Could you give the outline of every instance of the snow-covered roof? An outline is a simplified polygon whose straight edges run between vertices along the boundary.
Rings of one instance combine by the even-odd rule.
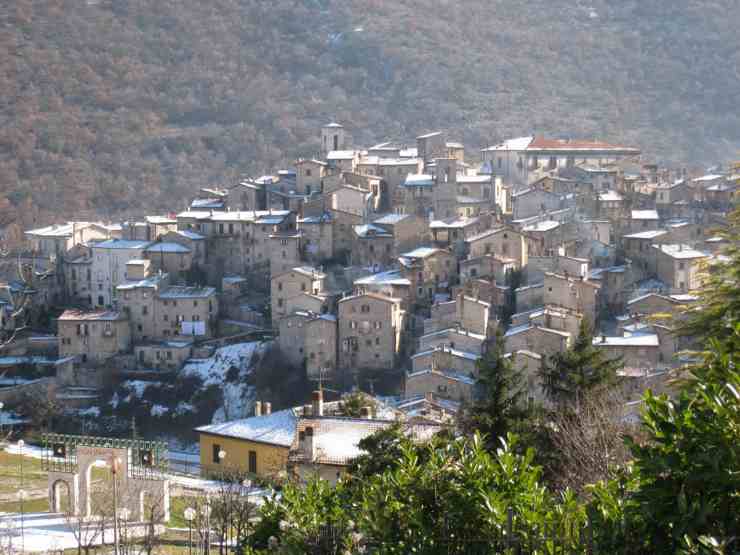
[[[102,242],[91,244],[92,248],[107,249],[146,249],[151,243],[150,241],[134,240],[111,239]]]
[[[409,286],[411,283],[409,279],[402,277],[400,270],[392,270],[390,271],[382,272],[354,280],[354,285],[392,285]]]
[[[464,228],[470,225],[472,225],[478,222],[480,218],[474,217],[457,217],[455,218],[450,218],[442,220],[434,220],[429,224],[430,229],[455,229]]]
[[[484,151],[524,151],[535,138],[531,136],[526,137],[521,137],[507,140],[496,145],[485,148]]]
[[[72,235],[74,224],[72,223],[67,223],[65,224],[56,224],[44,227],[26,231],[25,234],[28,235],[42,237],[68,237]],[[77,224],[81,228],[88,224],[84,222],[78,222]]]
[[[426,258],[435,254],[443,250],[438,248],[432,247],[419,247],[411,251],[403,254],[402,253],[401,257],[406,258]]]
[[[244,419],[218,424],[213,424],[196,428],[198,432],[274,445],[289,448],[293,442],[296,432],[298,420],[295,410],[291,408],[274,412],[268,415],[256,416]]]
[[[624,239],[638,239],[651,240],[657,238],[666,234],[668,232],[665,230],[650,230],[624,235]]]
[[[224,202],[222,198],[208,198],[206,199],[195,199],[190,203],[191,208],[199,209],[220,209],[224,207]]]
[[[410,217],[410,215],[406,214],[387,214],[380,218],[376,219],[373,223],[378,224],[394,225]]]
[[[59,316],[59,320],[66,321],[114,321],[123,319],[121,312],[109,310],[91,311],[84,311],[72,309],[67,309]]]
[[[485,335],[474,333],[463,329],[455,328],[448,328],[432,332],[431,332],[420,337],[420,342],[427,338],[431,338],[453,334],[461,335],[469,337],[482,341],[486,339]]]
[[[419,139],[426,139],[434,137],[441,135],[441,131],[434,131],[436,132],[432,132],[421,135],[416,137],[417,141]]]
[[[197,286],[171,286],[159,293],[159,298],[168,299],[191,298],[207,298],[216,294],[216,288],[204,286],[203,287]]]
[[[414,166],[418,164],[418,160],[415,158],[397,158],[399,159],[391,158],[380,158],[378,161],[378,165],[383,166]]]
[[[475,385],[475,379],[472,377],[453,370],[434,370],[430,368],[426,368],[421,370],[413,372],[407,374],[407,378],[419,377],[428,374],[435,374],[443,376],[450,380],[457,381],[470,385]]]
[[[611,190],[598,193],[598,199],[601,201],[622,201],[623,197],[618,192]]]
[[[392,234],[385,229],[381,227],[371,224],[362,224],[353,226],[354,231],[357,236],[362,238],[371,237],[392,237]]]
[[[290,215],[290,211],[286,210],[265,210],[261,211],[240,211],[218,212],[213,212],[211,219],[215,222],[248,222],[262,224],[276,224],[281,223],[284,219]]]
[[[156,243],[147,247],[146,252],[171,253],[188,253],[192,250],[178,243],[170,242],[162,242],[160,243]]]
[[[718,174],[708,174],[703,176],[692,179],[693,182],[700,182],[698,183],[712,181],[725,178],[723,177],[725,176]]]
[[[523,229],[523,231],[528,232],[544,232],[551,231],[559,227],[560,227],[560,223],[556,221],[550,220],[546,220],[527,225]]]
[[[418,150],[415,146],[410,148],[405,148],[400,150],[399,153],[399,157],[404,158],[417,158],[418,156]]]
[[[659,337],[655,334],[635,334],[637,335],[623,336],[599,336],[593,338],[593,346],[642,347],[655,347],[659,346]]]
[[[163,279],[167,274],[162,275],[156,274],[140,280],[127,281],[121,284],[116,287],[117,290],[129,290],[142,287],[155,288],[161,283]]]
[[[487,184],[491,183],[492,177],[489,175],[460,175],[456,177],[456,182],[459,184]]]
[[[177,224],[176,219],[165,216],[158,216],[146,216],[146,221],[151,224],[160,225]]]
[[[333,150],[328,152],[327,156],[327,160],[350,160],[354,159],[355,155],[355,150]]]
[[[432,354],[435,352],[443,352],[448,353],[454,357],[463,358],[469,360],[475,361],[479,359],[480,355],[473,353],[445,346],[420,352],[413,355],[409,358],[413,359]]]
[[[404,183],[404,186],[411,187],[421,187],[423,186],[430,187],[434,185],[434,179],[431,175],[425,174],[408,174]]]
[[[675,259],[687,259],[706,258],[711,255],[694,249],[690,246],[681,244],[667,244],[665,245],[653,245],[653,248],[660,250],[663,253]]]
[[[657,210],[631,210],[631,219],[636,220],[660,220]]]

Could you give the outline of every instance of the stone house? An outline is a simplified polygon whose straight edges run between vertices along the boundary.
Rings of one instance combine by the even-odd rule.
[[[472,332],[459,326],[443,329],[426,334],[420,337],[419,342],[419,352],[429,351],[443,346],[452,349],[458,349],[462,351],[479,355],[483,353],[483,346],[486,339],[485,335]]]
[[[455,372],[473,377],[477,377],[477,362],[480,358],[479,354],[451,348],[445,345],[441,345],[433,349],[417,353],[411,356],[412,372],[430,368],[436,370],[450,370]]]
[[[531,351],[546,356],[559,352],[563,352],[568,349],[571,343],[571,337],[570,333],[543,327],[538,325],[528,324],[511,328],[504,334],[504,348],[507,353],[523,350]]]
[[[603,218],[607,218],[613,222],[619,221],[623,213],[625,204],[624,197],[616,191],[604,191],[597,194],[597,214]]]
[[[296,219],[296,225],[303,238],[303,251],[306,259],[310,262],[317,263],[324,260],[331,259],[335,254],[335,245],[334,238],[335,224],[329,211],[316,216],[308,216]]]
[[[357,164],[359,161],[359,152],[354,150],[332,150],[327,153],[326,160],[329,167],[339,170],[341,172],[354,172]]]
[[[296,162],[296,187],[295,192],[301,195],[311,195],[313,192],[322,192],[322,180],[327,171],[328,164],[319,160],[309,159],[301,159]]]
[[[414,215],[406,214],[388,214],[373,221],[373,225],[381,228],[391,233],[393,240],[393,246],[392,250],[395,258],[405,251],[413,249],[419,244],[427,239],[428,233],[428,225],[427,221]]]
[[[563,207],[563,202],[560,196],[541,189],[527,188],[512,193],[512,215],[514,220],[519,220],[533,217],[545,212],[559,209]]]
[[[118,354],[128,352],[131,348],[131,336],[128,318],[122,312],[107,310],[101,310],[86,312],[75,310],[66,310],[60,316],[57,321],[59,340],[59,353],[62,358],[74,356],[83,363],[91,362],[100,363]]]
[[[679,244],[662,244],[651,247],[656,253],[656,271],[658,279],[662,281],[674,292],[685,293],[701,286],[705,270],[704,265],[710,260],[710,255],[694,249],[687,245]]]
[[[414,214],[425,219],[433,209],[435,182],[434,176],[427,174],[408,174],[402,185],[404,196],[403,204],[399,211],[408,214]]]
[[[171,231],[161,236],[162,241],[166,243],[177,243],[189,249],[191,254],[193,266],[203,267],[207,259],[207,251],[206,253],[207,244],[206,237],[196,232],[187,230],[181,230]]]
[[[619,336],[598,336],[593,339],[593,345],[604,351],[609,359],[622,358],[625,368],[648,369],[656,368],[659,364],[660,356],[660,347],[658,335],[650,333],[642,333],[633,335]]]
[[[658,212],[655,210],[632,210],[627,225],[630,233],[634,233],[644,231],[649,231],[658,229],[660,218]]]
[[[460,261],[460,276],[461,282],[465,283],[469,280],[479,278],[490,279],[497,283],[505,283],[508,278],[507,276],[516,269],[516,261],[510,258],[506,258],[491,254],[487,254],[482,256],[465,259]]]
[[[404,392],[406,397],[422,396],[432,393],[440,398],[463,402],[472,402],[475,385],[475,379],[468,375],[449,370],[439,370],[428,368],[424,369],[407,373],[405,377]]]
[[[416,137],[417,147],[417,155],[423,163],[424,167],[438,157],[446,156],[448,153],[444,136],[441,132],[432,132]]]
[[[525,395],[527,405],[538,404],[542,405],[547,403],[547,397],[540,371],[542,364],[542,355],[532,351],[524,350],[514,351],[503,356],[511,359],[512,367],[515,372],[520,376],[521,383],[525,385]]]
[[[346,184],[333,191],[330,195],[332,209],[351,213],[361,217],[363,219],[367,217],[371,211],[372,207],[373,193],[362,188],[352,185]]]
[[[466,239],[469,257],[478,257],[487,254],[495,254],[505,258],[510,258],[516,261],[518,270],[527,266],[528,260],[528,244],[525,235],[510,228],[506,227],[495,228]]]
[[[436,292],[440,289],[446,288],[455,283],[458,275],[457,258],[448,250],[431,247],[420,247],[403,254],[398,258],[403,273],[411,282],[416,292],[416,296],[419,301],[424,298],[431,300]]]
[[[375,293],[387,296],[393,298],[401,299],[404,310],[408,310],[415,303],[416,299],[415,291],[412,287],[409,279],[403,276],[400,270],[392,270],[377,273],[354,280],[354,294]]]
[[[117,301],[116,287],[125,281],[126,267],[127,261],[145,258],[146,249],[151,245],[150,241],[133,241],[112,239],[91,245],[92,263],[93,292],[92,296],[93,306],[97,308],[111,306]]]
[[[302,232],[293,230],[285,230],[269,235],[269,252],[270,274],[277,275],[286,271],[292,268],[300,266],[303,261],[303,253],[304,245]]]
[[[187,360],[192,356],[192,342],[188,340],[167,340],[169,341],[153,342],[135,345],[134,349],[135,359],[140,369],[154,369],[164,371],[176,371],[182,368]]]
[[[155,242],[146,248],[145,252],[155,270],[170,274],[174,278],[183,278],[191,269],[193,265],[193,253],[191,249],[177,242]]]
[[[279,335],[277,339],[278,347],[289,363],[297,367],[305,367],[309,379],[318,379],[324,370],[330,374],[335,371],[337,360],[337,318],[332,315],[301,311],[296,311],[282,318],[279,322]]]
[[[544,304],[567,308],[569,310],[582,313],[592,325],[597,321],[599,305],[599,285],[579,276],[567,276],[546,272],[544,286]]]
[[[64,273],[65,295],[68,302],[79,305],[92,306],[93,287],[92,272],[92,255],[91,250],[88,246],[80,245],[76,245],[69,250],[63,257],[63,262],[60,266]]]
[[[277,323],[279,319],[293,312],[296,308],[292,303],[295,298],[303,294],[319,295],[324,292],[326,274],[314,268],[306,266],[300,266],[275,275],[270,279],[271,287],[271,311],[273,322],[273,327],[277,327]]]
[[[394,239],[392,233],[383,228],[373,224],[361,224],[353,227],[354,243],[350,258],[353,264],[371,267],[384,268],[389,267],[394,259],[393,250]]]
[[[563,241],[563,236],[561,226],[559,222],[551,220],[545,220],[526,225],[522,229],[527,238],[528,248],[528,252],[530,256],[552,256],[556,254]]]
[[[622,239],[622,244],[624,248],[625,256],[634,263],[637,269],[642,271],[644,275],[656,274],[657,251],[653,249],[653,245],[667,242],[670,236],[666,230],[650,230],[648,231],[640,232],[624,235]]]
[[[391,369],[395,367],[396,357],[401,347],[405,313],[402,309],[400,300],[372,293],[344,297],[338,303],[339,367],[354,371],[361,368],[378,369]]]
[[[46,257],[53,255],[59,258],[74,246],[80,244],[87,244],[91,242],[104,240],[111,238],[111,232],[103,225],[85,222],[71,222],[64,224],[54,224],[46,227],[26,231],[25,236],[30,243],[30,247],[32,251]]]
[[[491,315],[491,303],[484,301],[479,298],[469,296],[461,291],[457,296],[455,305],[456,323],[464,329],[477,334],[487,336],[489,335],[490,327],[493,322]]]

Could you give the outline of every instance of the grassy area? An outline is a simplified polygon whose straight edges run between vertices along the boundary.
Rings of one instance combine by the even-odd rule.
[[[9,454],[0,450],[0,498],[7,497],[1,494],[12,494],[16,492],[20,489],[21,481],[21,461],[23,469],[23,484],[25,489],[29,490],[46,489],[47,485],[47,473],[41,469],[41,460]]]

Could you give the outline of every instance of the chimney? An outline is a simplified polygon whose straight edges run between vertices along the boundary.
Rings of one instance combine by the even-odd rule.
[[[366,419],[372,419],[372,414],[371,407],[367,406],[363,406],[362,408],[361,406],[361,418]]]
[[[314,431],[313,427],[309,426],[303,431],[299,432],[299,441],[300,449],[305,457],[310,461],[313,461],[314,457]]]
[[[262,405],[261,401],[256,401],[254,405],[254,416],[261,416],[262,414]]]
[[[312,398],[312,410],[313,416],[323,416],[323,394],[321,390],[313,391]]]
[[[271,402],[264,402],[263,405],[263,414],[266,415],[270,415],[271,413]]]

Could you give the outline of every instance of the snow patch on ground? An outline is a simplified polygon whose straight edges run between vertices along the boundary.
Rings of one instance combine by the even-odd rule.
[[[159,417],[164,415],[168,413],[169,409],[163,405],[155,404],[151,409],[151,415],[154,417]]]
[[[214,414],[211,422],[216,423],[247,417],[251,411],[254,403],[255,393],[254,388],[245,383],[247,376],[252,372],[254,365],[264,354],[270,343],[260,342],[249,342],[230,345],[217,349],[213,356],[205,359],[191,359],[185,365],[182,371],[183,376],[199,376],[203,381],[204,386],[217,385],[221,388],[223,395],[223,405]],[[236,383],[226,382],[227,375],[232,368],[239,369],[239,379]]]

